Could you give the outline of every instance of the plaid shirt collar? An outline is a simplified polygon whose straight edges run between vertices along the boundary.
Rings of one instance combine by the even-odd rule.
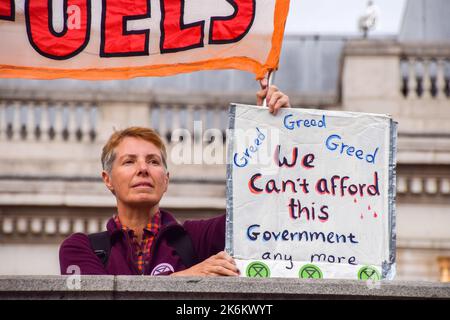
[[[160,228],[161,220],[161,215],[159,210],[150,219],[148,223],[144,229],[143,228],[144,232],[140,244],[133,230],[124,225],[122,225],[117,214],[114,218],[114,220],[118,229],[126,233],[128,236],[127,238],[134,252],[133,258],[135,266],[136,266],[140,274],[144,274],[150,259],[152,243],[154,242],[155,237],[158,232]]]
[[[149,232],[154,235],[159,231],[161,224],[161,214],[159,210],[150,218],[150,219],[145,228],[143,229],[145,234],[145,232]],[[129,233],[131,232],[134,233],[133,230],[126,226],[121,223],[118,214],[117,214],[113,217],[117,228],[126,232]]]

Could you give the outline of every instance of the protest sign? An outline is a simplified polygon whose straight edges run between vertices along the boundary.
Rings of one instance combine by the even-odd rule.
[[[56,0],[52,1],[30,0],[0,0],[0,77],[15,77],[49,79],[65,77],[81,79],[123,79],[140,76],[163,76],[208,69],[236,69],[253,72],[259,80],[270,70],[277,69],[289,4],[289,0],[106,0],[99,1],[87,0]]]
[[[396,123],[387,115],[305,109],[281,109],[276,116],[271,115],[265,108],[233,104],[230,108],[230,130],[227,155],[227,233],[226,250],[234,257],[243,276],[252,277],[338,278],[371,280],[392,279],[395,272],[395,183]]]

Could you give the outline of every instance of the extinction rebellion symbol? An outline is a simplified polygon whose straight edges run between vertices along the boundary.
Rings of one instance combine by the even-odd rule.
[[[270,277],[270,271],[269,267],[265,264],[261,262],[254,262],[249,264],[246,270],[246,273],[247,277],[255,277],[266,278]]]
[[[316,266],[312,264],[307,264],[302,267],[299,272],[299,277],[303,279],[322,279],[323,277],[323,275],[320,269]]]
[[[375,268],[368,266],[364,266],[366,267],[362,267],[358,272],[358,279],[363,280],[380,280],[380,274]]]
[[[158,275],[169,272],[174,272],[174,270],[173,266],[167,263],[162,263],[160,264],[159,264],[152,270],[151,275],[153,276]]]

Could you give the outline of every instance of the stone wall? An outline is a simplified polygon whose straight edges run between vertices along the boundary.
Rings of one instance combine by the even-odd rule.
[[[30,276],[14,277],[0,276],[0,299],[148,299],[243,299],[247,300],[258,299],[288,300],[293,299],[450,299],[450,283],[391,281],[368,282],[355,280],[314,280],[275,278],[269,279],[252,278],[204,277],[153,277],[131,276],[83,276],[78,280],[72,276]]]

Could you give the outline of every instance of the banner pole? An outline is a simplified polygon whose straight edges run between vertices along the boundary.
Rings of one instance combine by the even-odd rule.
[[[276,72],[271,70],[268,72],[268,76],[267,87],[268,88],[272,85],[275,73]],[[266,97],[263,101],[263,107],[267,107],[267,100]]]

